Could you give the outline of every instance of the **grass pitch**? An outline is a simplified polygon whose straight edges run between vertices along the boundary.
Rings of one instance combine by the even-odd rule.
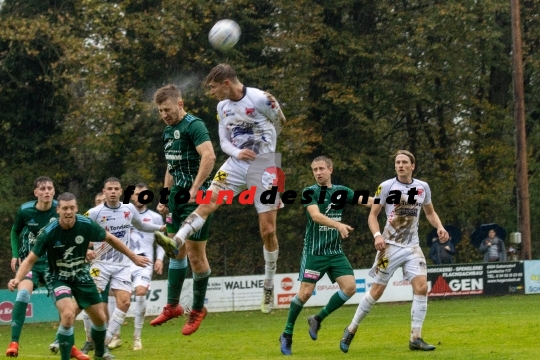
[[[408,344],[410,325],[410,303],[382,303],[375,305],[371,312],[361,325],[348,353],[341,353],[339,343],[344,327],[350,323],[357,305],[345,306],[330,315],[322,324],[317,341],[312,341],[307,333],[307,317],[318,312],[319,308],[308,307],[303,310],[296,324],[292,350],[294,359],[382,359],[454,359],[458,360],[497,359],[537,359],[539,353],[537,340],[540,327],[538,304],[540,299],[537,295],[429,300],[428,311],[422,334],[426,341],[438,347],[432,352],[409,351]],[[278,339],[285,326],[288,310],[275,310],[270,314],[263,314],[257,311],[217,313],[209,313],[198,331],[190,336],[181,336],[181,329],[186,319],[182,317],[155,328],[149,325],[150,317],[145,324],[142,337],[143,351],[132,351],[133,318],[128,318],[122,329],[123,346],[112,351],[118,360],[139,359],[282,359]],[[20,342],[19,359],[59,359],[59,355],[50,355],[48,345],[53,341],[57,323],[25,324]],[[83,346],[84,338],[83,322],[77,320],[75,330],[77,347]],[[10,341],[10,326],[0,326],[0,339],[6,348]]]

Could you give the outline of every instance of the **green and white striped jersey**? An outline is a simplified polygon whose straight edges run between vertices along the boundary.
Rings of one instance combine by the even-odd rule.
[[[304,254],[317,255],[330,255],[343,253],[340,234],[337,229],[321,225],[313,221],[309,213],[306,211],[307,220],[303,250]],[[305,188],[302,192],[303,203],[307,201],[309,196],[311,201],[303,206],[317,205],[322,214],[333,220],[341,222],[344,207],[337,209],[332,208],[333,204],[332,199],[340,200],[343,195],[347,198],[347,204],[351,204],[354,196],[354,191],[347,187],[340,185],[333,185],[329,188],[320,186],[317,184]]]
[[[192,184],[198,173],[201,157],[195,148],[204,142],[210,141],[210,137],[207,128],[202,120],[188,113],[179,123],[173,126],[167,126],[164,131],[163,136],[164,148],[165,156],[169,173],[173,176],[174,185],[178,187],[187,189],[191,188]],[[203,185],[206,189],[210,186],[211,177],[207,178]]]

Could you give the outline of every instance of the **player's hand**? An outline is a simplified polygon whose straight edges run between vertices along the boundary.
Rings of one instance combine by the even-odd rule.
[[[348,237],[349,236],[349,232],[352,232],[354,229],[350,226],[346,224],[341,224],[339,225],[338,225],[337,229],[340,233],[342,239],[344,239]]]
[[[257,154],[253,151],[249,149],[242,149],[239,153],[237,157],[240,160],[254,160],[257,158]]]
[[[21,262],[20,258],[12,258],[11,261],[11,268],[13,272],[16,272],[17,266],[18,264],[19,266]]]
[[[8,283],[8,289],[13,292],[17,287],[20,282],[19,280],[15,279],[11,279]]]
[[[377,250],[379,251],[384,250],[385,246],[385,242],[383,237],[382,235],[378,235],[375,239],[374,245],[376,249]]]
[[[189,191],[190,197],[188,203],[194,203],[196,200],[196,196],[199,190],[198,188],[191,187]]]
[[[163,215],[167,215],[169,212],[168,206],[165,204],[163,204],[159,203],[156,207],[156,211],[159,213]]]
[[[449,235],[447,231],[442,227],[438,229],[437,230],[437,234],[439,238],[441,241],[445,241],[449,239]]]
[[[96,254],[94,250],[88,249],[86,255],[86,260],[89,262],[93,261],[96,257]]]
[[[163,270],[163,261],[157,258],[154,264],[154,271],[159,275],[161,275]]]
[[[134,255],[136,256],[132,259],[131,259],[134,264],[140,267],[146,267],[146,266],[151,264],[151,260],[146,257],[138,255]]]
[[[166,228],[167,230],[166,224],[165,224],[161,226],[159,230],[161,232],[166,233]]]

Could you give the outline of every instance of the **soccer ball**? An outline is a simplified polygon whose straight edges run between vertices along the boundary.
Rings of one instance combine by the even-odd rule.
[[[224,19],[217,22],[212,28],[209,33],[208,38],[211,45],[215,48],[219,50],[227,50],[232,48],[238,41],[241,34],[241,30],[239,25],[235,21],[228,19]]]

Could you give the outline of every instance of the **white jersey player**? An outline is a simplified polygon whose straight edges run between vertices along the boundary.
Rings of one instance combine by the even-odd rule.
[[[132,285],[130,269],[131,263],[128,258],[104,243],[95,242],[94,247],[96,256],[91,265],[90,272],[100,292],[104,290],[108,283],[116,299],[116,308],[109,320],[109,325],[107,331],[106,344],[108,345],[113,337],[118,331],[123,322],[130,305]],[[120,197],[122,190],[120,181],[116,178],[109,178],[104,183],[103,193],[106,198],[104,203],[89,210],[85,215],[99,224],[129,247],[132,224],[140,230],[151,232],[165,229],[165,227],[151,223],[145,223],[133,204],[120,202]]]
[[[397,174],[396,178],[384,181],[377,190],[368,220],[369,227],[373,234],[375,240],[374,245],[377,251],[375,261],[369,273],[374,279],[371,289],[361,299],[351,324],[345,330],[340,343],[340,349],[344,352],[348,352],[349,346],[361,322],[367,315],[373,306],[383,294],[389,280],[398,268],[402,266],[404,279],[411,282],[413,290],[413,297],[411,313],[411,328],[409,348],[413,350],[431,351],[436,347],[427,343],[421,338],[421,332],[427,309],[427,295],[428,291],[426,261],[419,244],[418,231],[418,220],[422,208],[431,225],[437,229],[438,238],[445,241],[449,236],[434,209],[431,199],[431,192],[427,183],[413,178],[412,174],[415,167],[415,159],[413,154],[405,150],[398,150],[395,155],[395,169]],[[387,221],[382,234],[379,229],[378,215],[384,206],[387,217]]]
[[[248,181],[248,170],[257,157],[275,152],[278,133],[285,119],[278,103],[272,95],[255,88],[246,87],[239,81],[233,68],[227,64],[220,64],[211,71],[205,81],[211,95],[221,101],[217,105],[221,149],[230,156],[217,172],[209,190],[212,190],[212,203],[201,205],[188,217],[174,238],[176,246],[181,247],[190,235],[202,228],[206,220],[221,204],[217,204],[219,190],[232,190],[235,196],[246,188]],[[278,255],[278,242],[276,234],[276,220],[278,208],[283,206],[277,195],[274,203],[262,204],[258,196],[255,197],[255,206],[258,213],[261,236],[264,244],[263,251],[265,262],[265,275],[263,299],[261,303],[261,311],[268,314],[274,305],[273,283]],[[260,174],[255,174],[260,180],[271,165],[261,168]]]
[[[411,183],[407,184],[401,183],[396,177],[385,181],[379,186],[376,195],[380,200],[380,204],[384,206],[387,219],[382,235],[386,243],[404,247],[413,247],[419,245],[418,228],[418,224],[420,212],[423,205],[427,205],[431,203],[431,192],[429,186],[426,182],[413,178]]]

